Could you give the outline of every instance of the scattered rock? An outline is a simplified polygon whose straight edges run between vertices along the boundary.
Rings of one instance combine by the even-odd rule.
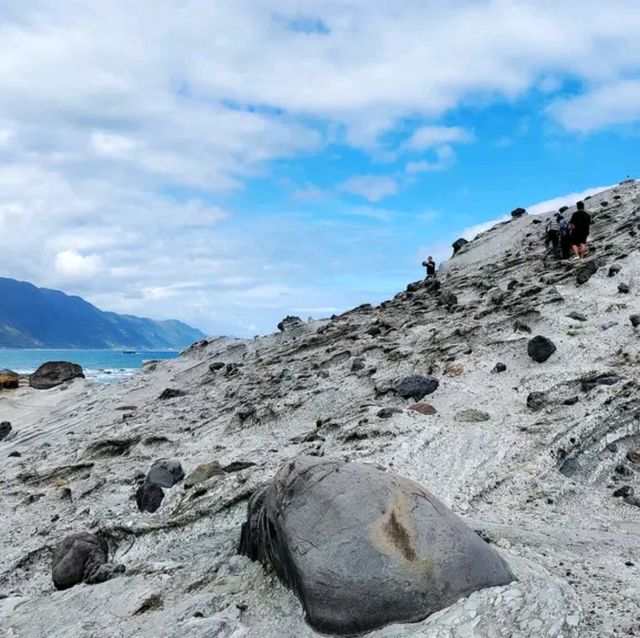
[[[395,391],[402,397],[406,399],[411,398],[416,402],[420,401],[423,397],[435,392],[439,386],[439,381],[433,377],[421,375],[411,375],[400,380],[395,387]]]
[[[613,277],[619,273],[622,269],[622,266],[619,264],[614,264],[609,267],[608,272],[608,277]]]
[[[9,435],[12,430],[12,426],[10,422],[6,421],[0,423],[0,441],[4,439]]]
[[[528,355],[535,361],[539,363],[546,362],[549,358],[556,350],[555,344],[549,339],[541,335],[538,335],[529,340],[527,348]]]
[[[605,323],[600,326],[601,330],[605,331],[619,324],[618,323],[617,321],[610,321]]]
[[[281,321],[277,325],[277,329],[282,332],[286,332],[300,326],[304,325],[300,317],[296,316],[292,316],[288,315]]]
[[[429,404],[423,403],[416,403],[408,408],[408,409],[419,413],[423,415],[434,415],[438,412],[435,407]]]
[[[534,391],[528,394],[527,401],[527,406],[534,411],[538,411],[545,407],[547,400],[546,393],[538,391]]]
[[[635,314],[630,316],[630,321],[632,325],[634,328],[640,326],[640,314]]]
[[[184,478],[184,471],[179,461],[172,459],[159,459],[153,463],[145,479],[149,482],[154,483],[164,488],[170,488],[179,482]]]
[[[634,492],[634,488],[628,485],[625,485],[614,491],[613,494],[614,497],[622,497],[633,496]]]
[[[223,467],[224,473],[233,473],[241,471],[247,469],[256,465],[256,463],[247,461],[235,461]]]
[[[190,488],[198,484],[203,483],[215,476],[219,476],[224,475],[225,472],[221,465],[217,462],[208,463],[199,465],[189,474],[185,480],[184,485],[185,489]]]
[[[0,369],[0,388],[7,389],[15,389],[19,387],[19,375],[11,370],[7,369]]]
[[[18,451],[13,451],[7,456],[12,457],[20,457],[22,456],[20,452]]]
[[[441,291],[439,297],[440,303],[448,308],[452,308],[458,304],[458,300],[457,296],[453,293],[449,291]]]
[[[522,217],[527,214],[527,213],[526,209],[519,207],[511,211],[511,217],[514,218],[518,218]]]
[[[385,419],[393,417],[396,413],[397,414],[403,413],[401,409],[393,407],[388,408],[383,408],[376,413],[379,418]]]
[[[571,406],[577,404],[579,400],[579,398],[576,394],[576,396],[570,397],[564,400],[563,403],[564,405]]]
[[[477,409],[469,408],[457,412],[454,419],[458,422],[466,423],[483,422],[490,420],[490,415],[486,412]]]
[[[84,531],[69,535],[56,547],[53,554],[52,569],[52,577],[54,585],[58,590],[64,590],[80,583],[94,584],[103,582],[125,571],[124,565],[116,565],[108,563],[108,546],[103,537]]]
[[[49,389],[76,378],[85,378],[81,365],[63,361],[53,361],[42,364],[29,378],[29,384],[32,388],[39,389]]]
[[[628,294],[630,291],[630,287],[626,284],[622,282],[618,284],[618,291],[623,294]]]
[[[364,359],[360,358],[357,358],[352,361],[351,367],[351,371],[353,372],[357,372],[361,371],[365,369],[365,363]]]
[[[215,361],[217,362],[213,362],[209,365],[209,369],[211,372],[215,372],[224,368],[226,364],[224,362],[220,361]]]
[[[525,323],[518,319],[516,319],[514,323],[514,332],[516,332],[531,333],[532,331],[530,327]]]
[[[464,366],[461,364],[448,364],[445,369],[445,374],[452,377],[456,377],[461,376],[464,372]]]
[[[462,238],[458,238],[452,245],[453,251],[454,256],[457,253],[465,246],[469,243],[466,239]]]
[[[580,313],[573,311],[566,315],[566,316],[577,321],[583,322],[587,321],[587,317],[584,315]]]
[[[597,261],[594,260],[587,262],[584,266],[580,267],[576,273],[576,280],[579,285],[582,285],[588,282],[591,277],[598,271],[598,266]]]
[[[613,385],[619,382],[621,378],[617,375],[612,373],[603,373],[599,374],[587,376],[581,379],[581,387],[584,392],[588,392],[599,385]]]
[[[161,400],[166,400],[179,397],[186,396],[186,392],[180,389],[172,388],[167,388],[157,397]]]
[[[630,462],[634,464],[640,464],[640,450],[629,450],[626,454],[626,459]]]
[[[501,362],[498,362],[491,371],[491,373],[496,374],[502,373],[503,372],[507,370],[507,365]]]
[[[158,510],[164,497],[164,493],[161,487],[157,484],[145,481],[138,488],[136,492],[136,501],[139,511],[153,513]]]
[[[252,496],[241,534],[240,553],[261,562],[299,597],[310,626],[322,634],[357,635],[396,622],[401,623],[418,621],[479,589],[506,584],[515,579],[508,566],[495,551],[432,495],[415,483],[371,465],[298,457],[284,464],[270,485]],[[424,576],[424,565],[429,565],[429,577]],[[327,566],[331,566],[331,578],[327,578]]]

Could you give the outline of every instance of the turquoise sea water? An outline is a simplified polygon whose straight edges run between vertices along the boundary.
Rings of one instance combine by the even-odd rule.
[[[22,374],[32,373],[40,365],[48,361],[68,361],[82,365],[86,377],[99,382],[108,383],[129,377],[142,367],[143,362],[155,359],[165,360],[175,358],[179,353],[175,351],[143,351],[132,353],[111,350],[49,349],[0,349],[0,369],[7,368]]]

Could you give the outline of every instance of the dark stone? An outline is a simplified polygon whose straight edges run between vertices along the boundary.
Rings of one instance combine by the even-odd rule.
[[[498,362],[494,367],[491,372],[495,374],[501,373],[507,370],[507,365],[501,362]]]
[[[622,497],[633,496],[634,492],[634,488],[628,485],[625,485],[614,491],[613,494],[614,497]]]
[[[574,319],[574,320],[583,322],[587,321],[587,317],[584,315],[580,313],[573,311],[565,316],[569,318]]]
[[[579,285],[585,284],[598,270],[598,266],[597,261],[593,260],[588,262],[583,266],[579,268],[576,274],[576,280]]]
[[[556,351],[556,345],[549,339],[541,335],[537,335],[528,341],[527,350],[528,354],[535,362],[542,363],[548,360],[551,355]]]
[[[634,464],[640,464],[640,450],[629,450],[626,454],[626,459],[630,462]]]
[[[160,400],[165,400],[184,396],[188,393],[180,389],[172,388],[166,388],[159,397]]]
[[[7,389],[15,389],[19,387],[19,375],[13,371],[8,369],[2,369],[0,372],[0,388]]]
[[[608,277],[612,277],[619,273],[623,267],[619,264],[614,264],[612,265],[611,265],[608,271]]]
[[[619,324],[618,323],[617,321],[610,321],[601,325],[601,330],[605,331]]]
[[[247,469],[256,465],[256,463],[247,461],[235,461],[223,467],[224,473],[233,473],[241,471]]]
[[[397,408],[382,408],[376,413],[379,418],[385,419],[393,417],[396,414],[402,413],[402,410]]]
[[[49,389],[76,378],[85,378],[81,365],[63,361],[53,361],[42,364],[29,378],[29,385],[36,389]]]
[[[365,369],[365,363],[364,359],[359,358],[355,358],[357,359],[354,359],[351,366],[351,370],[352,372],[356,372],[361,371]]]
[[[452,245],[453,251],[454,256],[457,253],[465,246],[469,243],[466,239],[462,238],[458,238]]]
[[[438,412],[435,407],[429,404],[423,403],[416,403],[408,408],[408,409],[419,413],[423,415],[434,415]]]
[[[618,291],[623,294],[628,294],[630,291],[630,287],[626,284],[621,282],[618,286]]]
[[[8,454],[9,457],[20,457],[22,456],[20,452],[16,451],[14,451]]]
[[[624,464],[620,464],[614,468],[617,475],[628,477],[633,475],[633,470],[632,470],[625,465]]]
[[[640,314],[635,314],[630,316],[630,320],[632,325],[634,328],[640,326]]]
[[[620,381],[620,377],[614,374],[606,373],[589,376],[582,379],[581,384],[582,390],[585,392],[589,392],[598,385],[614,385]]]
[[[579,396],[574,396],[564,400],[563,403],[564,405],[571,406],[577,404],[579,400]]]
[[[209,369],[211,372],[215,372],[225,367],[226,363],[219,361],[215,361],[217,362],[214,362],[209,365]]]
[[[406,399],[411,398],[415,401],[419,401],[424,397],[434,392],[439,386],[439,381],[433,377],[421,375],[411,375],[400,380],[395,387],[395,391],[402,397]]]
[[[512,281],[511,279],[507,285],[507,290],[510,291],[516,288],[519,284],[519,283],[517,280],[513,279]]]
[[[531,333],[532,331],[530,327],[519,319],[515,319],[517,320],[514,323],[514,332],[516,332]]]
[[[277,325],[277,329],[282,332],[285,332],[300,326],[304,324],[300,317],[288,315],[281,321]]]
[[[162,489],[159,485],[146,481],[142,484],[141,484],[136,492],[136,501],[139,511],[153,513],[158,510],[164,497],[164,493]]]
[[[107,580],[125,571],[124,565],[116,565],[108,563],[108,545],[102,536],[83,531],[69,535],[54,549],[52,565],[52,577],[55,588],[59,590],[67,589],[79,583],[96,584]]]
[[[618,450],[618,446],[616,442],[610,442],[606,444],[606,449],[611,452],[616,454]]]
[[[240,553],[261,562],[298,596],[311,628],[323,634],[358,635],[392,623],[417,622],[477,590],[506,584],[514,580],[511,570],[497,552],[420,485],[371,465],[297,457],[284,465],[270,484],[253,495],[248,504],[247,519],[241,531]]]
[[[10,422],[6,421],[0,423],[0,440],[4,439],[9,435],[12,430],[12,426]]]
[[[179,461],[171,459],[159,459],[153,463],[145,479],[149,482],[154,483],[164,488],[170,488],[182,480],[185,475],[182,467]]]
[[[546,396],[544,392],[535,391],[528,394],[527,400],[527,406],[534,411],[538,411],[542,409],[546,404]]]
[[[563,213],[567,211],[570,208],[567,206],[561,206],[559,209],[559,213]]]
[[[577,458],[573,457],[566,459],[559,468],[559,471],[566,477],[570,478],[579,472],[581,468]]]
[[[514,218],[519,218],[523,216],[527,213],[526,209],[519,207],[511,211],[511,217]]]

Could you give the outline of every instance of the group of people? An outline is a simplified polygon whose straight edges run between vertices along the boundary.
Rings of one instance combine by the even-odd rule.
[[[585,210],[584,202],[580,201],[576,204],[576,210],[568,221],[563,214],[568,208],[564,207],[547,221],[545,241],[548,250],[550,246],[554,256],[559,259],[579,259],[585,257],[588,251],[587,243],[591,224],[591,217]]]

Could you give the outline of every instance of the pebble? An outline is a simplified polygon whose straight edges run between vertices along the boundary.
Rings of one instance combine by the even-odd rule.
[[[12,426],[10,422],[6,421],[0,423],[0,440],[4,439],[9,435],[12,430]]]

